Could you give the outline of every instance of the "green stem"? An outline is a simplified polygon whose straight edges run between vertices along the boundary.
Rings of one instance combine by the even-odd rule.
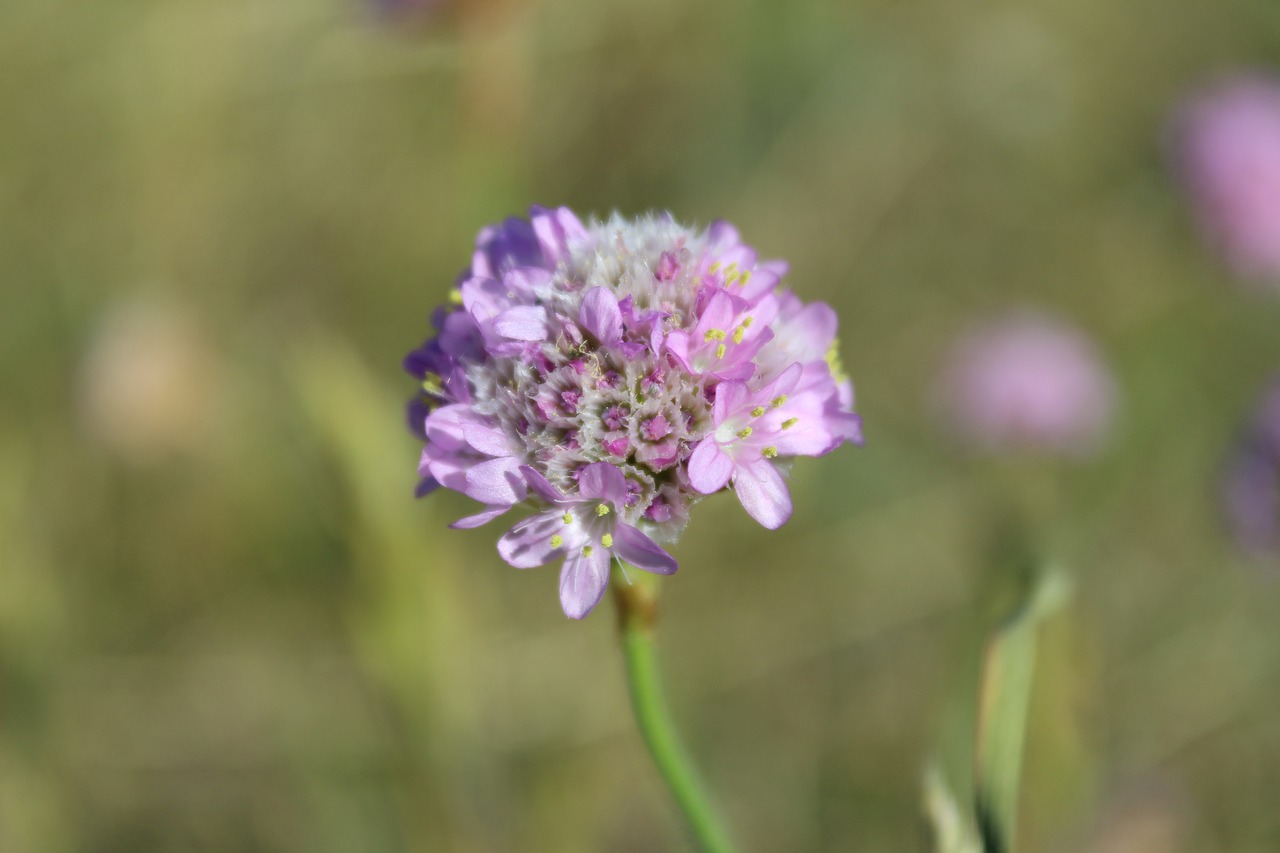
[[[620,637],[625,660],[628,685],[637,726],[658,770],[687,822],[697,844],[704,853],[732,853],[734,848],[716,815],[708,797],[678,736],[663,695],[657,664],[653,628],[657,613],[655,588],[645,573],[632,571],[633,583],[614,575],[613,589],[618,611]]]

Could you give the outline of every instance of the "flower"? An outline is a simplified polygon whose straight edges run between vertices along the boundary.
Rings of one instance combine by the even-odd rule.
[[[583,618],[602,598],[614,559],[659,575],[674,573],[677,563],[661,546],[678,540],[693,505],[704,496],[731,487],[749,514],[770,530],[784,524],[792,510],[783,465],[796,456],[821,456],[847,441],[861,443],[860,420],[853,412],[853,389],[836,356],[836,316],[828,305],[807,304],[779,286],[788,269],[779,261],[761,261],[732,226],[718,221],[702,232],[682,226],[665,214],[582,223],[570,210],[533,207],[528,220],[514,217],[480,230],[470,268],[462,273],[448,303],[432,315],[433,335],[405,358],[405,369],[422,384],[408,408],[411,429],[423,440],[418,494],[444,487],[478,500],[483,508],[451,526],[475,528],[521,505],[534,511],[498,540],[498,553],[512,566],[526,569],[562,559],[560,602],[568,617]]]
[[[1226,467],[1223,498],[1227,525],[1240,549],[1252,557],[1263,559],[1280,557],[1280,380],[1275,380],[1264,393],[1247,423]]]
[[[1233,271],[1242,278],[1280,281],[1280,81],[1268,74],[1244,73],[1223,79],[1191,96],[1175,115],[1172,137],[1175,163],[1192,202],[1198,223],[1207,240],[1218,248]]]
[[[1115,398],[1114,384],[1090,340],[1060,320],[1023,311],[998,319],[964,335],[954,348],[940,380],[937,394],[945,425],[969,442],[990,449],[1032,449],[1067,455],[1086,455],[1097,447],[1111,422]]]

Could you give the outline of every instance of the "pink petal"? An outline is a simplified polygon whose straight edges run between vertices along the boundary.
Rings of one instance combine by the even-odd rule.
[[[508,505],[503,506],[488,507],[482,512],[458,520],[448,525],[452,529],[469,529],[481,526],[507,512],[512,508]]]
[[[620,523],[614,528],[613,553],[624,562],[646,571],[658,574],[667,575],[674,573],[677,569],[677,562],[671,556],[644,533],[630,525]]]
[[[486,455],[496,457],[512,456],[511,443],[506,434],[499,428],[493,425],[479,422],[463,423],[462,428],[465,441],[473,450]]]
[[[580,309],[579,322],[601,343],[610,343],[619,339],[622,332],[622,317],[617,298],[609,289],[601,286],[593,288],[585,294]]]
[[[563,536],[562,529],[566,527],[558,514],[553,512],[546,512],[533,516],[518,523],[499,539],[497,547],[501,557],[512,566],[518,568],[531,568],[543,565],[555,557],[558,550],[551,545],[552,537],[558,534]]]
[[[697,445],[689,459],[688,474],[690,483],[695,489],[704,494],[709,494],[719,491],[727,484],[734,471],[734,461],[721,449],[712,436],[708,436]]]
[[[483,503],[491,505],[510,505],[523,500],[527,492],[525,482],[519,471],[520,463],[513,456],[488,460],[473,465],[466,469],[464,494]]]
[[[578,619],[585,617],[601,600],[607,587],[611,559],[609,550],[598,546],[588,557],[579,550],[570,555],[566,560],[560,576],[560,594],[562,609],[569,618]]]
[[[734,480],[734,488],[742,505],[749,515],[766,528],[772,530],[781,527],[791,516],[792,504],[788,488],[782,476],[773,464],[766,460],[761,459],[746,465],[738,465]]]
[[[521,466],[519,470],[523,476],[529,488],[549,503],[558,504],[567,501],[566,497],[541,474],[529,466]]]
[[[499,335],[508,339],[526,341],[541,341],[547,338],[545,309],[539,306],[515,306],[504,311],[493,319],[493,330]]]
[[[607,462],[597,462],[586,466],[582,469],[578,479],[579,495],[586,500],[605,500],[619,506],[625,504],[626,492],[626,478],[619,469]]]

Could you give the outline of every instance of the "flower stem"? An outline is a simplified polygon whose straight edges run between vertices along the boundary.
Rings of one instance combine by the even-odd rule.
[[[653,629],[657,613],[656,589],[650,578],[642,572],[632,572],[633,583],[614,574],[613,591],[618,611],[619,629],[630,695],[637,726],[658,770],[682,813],[700,850],[706,853],[732,853],[734,848],[721,824],[677,734],[663,694],[657,665]]]

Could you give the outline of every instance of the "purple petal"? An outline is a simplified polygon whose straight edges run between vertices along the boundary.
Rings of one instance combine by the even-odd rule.
[[[540,306],[529,306],[519,305],[505,310],[493,318],[493,330],[499,335],[508,339],[526,341],[541,341],[547,338],[545,309]]]
[[[719,446],[712,436],[708,436],[697,445],[689,459],[688,468],[689,483],[702,494],[711,494],[725,487],[734,471],[735,463]]]
[[[731,381],[722,383],[716,387],[716,398],[713,405],[714,422],[718,425],[751,406],[752,395],[746,384],[742,382]]]
[[[673,356],[685,370],[693,372],[690,357],[690,341],[688,333],[683,330],[674,330],[667,335],[665,341],[665,350]]]
[[[791,516],[792,504],[788,488],[782,476],[773,464],[763,458],[746,465],[738,465],[734,480],[734,488],[742,505],[749,515],[766,528],[772,530],[781,527]]]
[[[470,466],[466,472],[464,494],[483,503],[491,505],[510,505],[523,500],[527,492],[525,482],[519,471],[520,463],[513,456],[488,460]]]
[[[605,500],[617,506],[624,506],[626,496],[626,479],[622,472],[612,464],[605,462],[598,462],[585,466],[578,477],[579,494],[582,498],[590,500]]]
[[[512,455],[511,443],[506,434],[498,427],[481,422],[470,422],[462,425],[464,439],[471,448],[480,453],[495,457],[504,457]]]
[[[465,444],[463,421],[470,413],[469,407],[462,404],[454,404],[438,408],[426,418],[424,428],[428,441],[440,451],[453,452],[460,450]]]
[[[424,497],[439,488],[441,484],[432,477],[428,476],[422,478],[417,485],[414,493],[416,498]]]
[[[509,270],[502,278],[502,282],[508,291],[524,299],[532,299],[538,290],[549,286],[552,280],[552,273],[548,270],[538,267],[530,267],[526,266]]]
[[[552,505],[566,502],[567,498],[541,474],[529,466],[521,466],[519,470],[524,477],[529,488]]]
[[[553,266],[568,254],[568,245],[587,238],[588,233],[574,213],[567,207],[551,209],[534,206],[530,209],[532,226],[548,262]]]
[[[601,547],[594,549],[590,556],[585,556],[580,549],[566,559],[560,578],[560,597],[563,610],[568,618],[579,619],[585,617],[601,600],[607,587],[610,564],[610,550]]]
[[[452,529],[470,529],[481,526],[507,512],[511,509],[510,505],[488,507],[479,513],[459,519],[448,526]]]
[[[674,573],[677,569],[677,562],[671,556],[644,533],[630,525],[620,523],[615,526],[613,550],[614,554],[624,562],[646,571],[658,574],[667,575]]]
[[[552,537],[560,533],[565,526],[559,515],[554,513],[541,513],[518,523],[499,539],[497,546],[500,556],[515,568],[531,568],[543,565],[557,556],[558,549],[551,546]]]
[[[607,344],[620,339],[622,331],[622,317],[617,297],[607,288],[601,286],[590,289],[584,296],[579,313],[579,321],[599,342]]]

